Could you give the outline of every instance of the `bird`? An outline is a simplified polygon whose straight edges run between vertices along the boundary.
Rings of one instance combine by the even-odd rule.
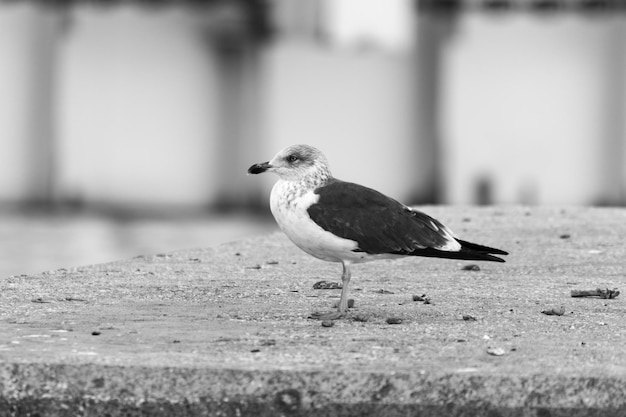
[[[458,239],[450,228],[425,213],[403,204],[380,192],[362,185],[337,179],[331,173],[327,159],[321,151],[311,145],[297,144],[282,149],[270,161],[254,164],[247,169],[248,174],[274,173],[279,176],[270,193],[270,209],[279,227],[294,244],[309,255],[325,261],[341,263],[343,268],[341,297],[336,311],[328,313],[315,313],[314,318],[334,320],[343,317],[348,311],[348,295],[351,276],[351,265],[383,259],[392,259],[410,256],[501,262],[506,260],[494,255],[509,255],[506,251]]]

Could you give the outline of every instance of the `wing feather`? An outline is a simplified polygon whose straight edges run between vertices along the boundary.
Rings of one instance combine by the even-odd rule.
[[[441,249],[460,246],[446,227],[435,219],[417,210],[413,210],[375,190],[356,184],[333,179],[324,186],[314,190],[319,196],[319,200],[308,208],[308,213],[312,220],[324,229],[340,237],[356,241],[358,245],[358,250],[372,254],[392,253],[397,254],[412,254],[417,250],[426,248]]]

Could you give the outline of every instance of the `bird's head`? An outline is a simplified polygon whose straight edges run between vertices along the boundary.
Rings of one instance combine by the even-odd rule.
[[[259,174],[267,171],[276,173],[281,179],[295,181],[312,179],[325,180],[331,176],[327,160],[323,153],[314,147],[307,145],[292,145],[282,150],[276,154],[272,160],[265,162],[252,165],[248,170],[248,174]]]

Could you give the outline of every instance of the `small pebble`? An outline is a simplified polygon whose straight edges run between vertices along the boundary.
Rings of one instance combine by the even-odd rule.
[[[480,267],[478,265],[474,264],[470,264],[462,267],[462,270],[469,271],[480,271]]]
[[[540,312],[546,315],[551,315],[562,316],[565,312],[565,310],[563,306],[562,306],[558,308],[552,308],[547,310],[543,310]]]
[[[389,324],[400,324],[404,321],[400,318],[394,317],[390,317],[386,319],[386,322]]]
[[[568,239],[572,236],[569,234],[562,234],[558,237],[560,237],[560,239]]]
[[[96,336],[101,335],[101,332],[99,331],[92,331],[91,335]]]
[[[322,280],[317,282],[313,285],[313,289],[342,289],[342,284],[339,283],[326,281]]]
[[[321,324],[323,328],[324,327],[333,327],[334,325],[334,321],[330,320],[323,320]]]
[[[487,349],[487,353],[494,356],[501,356],[505,354],[506,353],[504,349],[499,347],[494,348],[490,347],[488,348]]]
[[[356,315],[353,317],[353,321],[360,322],[365,322],[369,321],[370,317],[368,315],[360,314],[358,315]]]
[[[463,320],[468,321],[476,321],[476,318],[474,316],[468,315],[464,315],[462,316]]]
[[[413,295],[412,298],[413,301],[425,301],[427,299],[426,294],[422,294],[421,296],[419,295]]]

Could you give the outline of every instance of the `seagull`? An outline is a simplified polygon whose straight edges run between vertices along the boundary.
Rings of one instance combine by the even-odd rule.
[[[447,227],[437,220],[422,212],[409,207],[373,189],[354,183],[342,181],[332,176],[327,159],[323,153],[312,146],[300,144],[289,146],[277,153],[271,161],[254,164],[248,170],[249,175],[272,172],[278,175],[279,179],[272,188],[270,199],[270,209],[279,227],[294,244],[308,254],[325,261],[341,263],[343,267],[341,296],[337,312],[314,315],[318,319],[338,319],[348,312],[348,290],[351,277],[351,265],[376,260],[415,256],[484,261],[506,262],[495,255],[509,255],[506,251],[461,240]]]

